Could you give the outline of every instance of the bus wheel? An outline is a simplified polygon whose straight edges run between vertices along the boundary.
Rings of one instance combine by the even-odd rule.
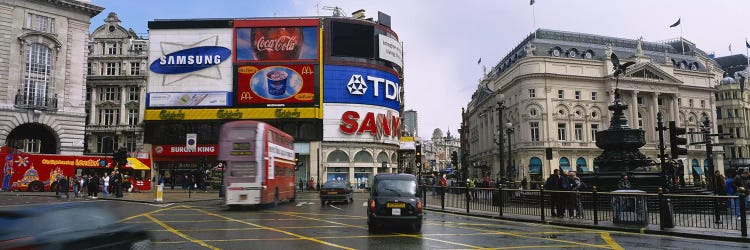
[[[43,192],[44,190],[44,185],[42,182],[38,181],[34,181],[30,183],[28,189],[29,192]]]
[[[278,186],[275,190],[274,197],[274,206],[278,206],[279,202],[279,191]]]

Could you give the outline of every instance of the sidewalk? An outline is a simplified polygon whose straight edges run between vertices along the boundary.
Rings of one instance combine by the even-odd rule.
[[[210,201],[224,199],[219,197],[217,190],[210,191],[206,192],[199,190],[191,192],[190,193],[186,190],[165,188],[163,194],[163,203],[177,203],[203,201]],[[118,200],[134,202],[149,203],[157,203],[155,191],[154,190],[146,192],[130,193],[123,193],[123,197],[119,198],[115,198],[113,194],[105,198],[101,192],[99,195],[96,199],[105,200]],[[0,192],[0,197],[5,196],[41,196],[56,197],[55,192]],[[76,198],[72,192],[69,192],[70,200],[94,200],[94,198],[84,197]]]

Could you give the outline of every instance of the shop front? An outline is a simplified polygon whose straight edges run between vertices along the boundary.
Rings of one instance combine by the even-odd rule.
[[[203,188],[216,175],[211,173],[214,171],[221,171],[215,169],[217,162],[218,145],[214,144],[198,144],[194,149],[185,147],[187,145],[153,145],[153,158],[155,169],[158,173],[157,178],[163,178],[165,183],[165,187],[172,189],[177,188],[187,189],[190,184]]]

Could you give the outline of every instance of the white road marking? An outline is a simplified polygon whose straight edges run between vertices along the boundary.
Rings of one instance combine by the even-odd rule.
[[[163,208],[166,207],[173,205],[174,203],[158,204],[154,204],[148,203],[148,205],[159,207]]]
[[[295,205],[298,207],[299,207],[309,202],[300,202]]]
[[[331,204],[329,204],[329,206],[339,210],[344,210],[342,209],[337,207]]]

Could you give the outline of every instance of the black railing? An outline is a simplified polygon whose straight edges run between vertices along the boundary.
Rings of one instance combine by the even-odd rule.
[[[530,220],[559,220],[565,223],[587,225],[605,225],[609,226],[634,225],[645,227],[649,225],[658,225],[660,230],[668,228],[725,230],[729,233],[738,231],[743,237],[747,237],[747,226],[746,209],[747,195],[743,194],[734,196],[662,194],[626,192],[597,192],[595,186],[592,192],[532,189],[479,188],[422,186],[425,207],[442,210],[505,217],[512,217]]]
[[[15,99],[15,106],[19,108],[25,108],[45,110],[57,110],[57,96],[55,93],[54,97],[49,97],[42,95],[32,95],[17,93]]]

